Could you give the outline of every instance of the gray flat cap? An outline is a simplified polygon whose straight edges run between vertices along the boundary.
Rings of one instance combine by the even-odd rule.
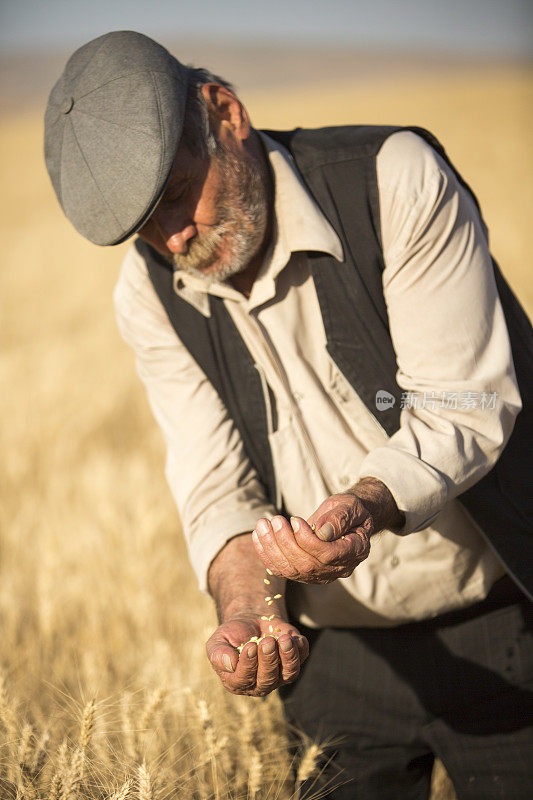
[[[67,217],[83,236],[98,245],[118,244],[138,230],[152,212],[164,190],[182,132],[187,86],[187,70],[163,47],[148,37],[132,31],[114,31],[89,42],[73,54],[50,95],[45,116],[45,161],[56,195]]]

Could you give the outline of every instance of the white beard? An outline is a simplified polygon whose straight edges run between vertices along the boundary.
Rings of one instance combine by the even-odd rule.
[[[191,240],[187,253],[173,255],[174,267],[202,275],[209,281],[223,281],[244,270],[263,243],[268,221],[268,193],[260,166],[252,156],[236,154],[220,144],[214,156],[223,179],[217,202],[217,209],[220,221],[208,232]],[[208,269],[216,260],[222,246],[225,250],[223,261],[214,268]]]

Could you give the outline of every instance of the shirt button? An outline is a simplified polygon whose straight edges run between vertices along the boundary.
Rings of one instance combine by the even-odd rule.
[[[398,556],[394,555],[391,559],[391,567],[394,568],[398,566],[400,562],[400,560]]]
[[[300,402],[303,400],[304,396],[304,395],[299,392],[294,392],[293,395],[295,401],[299,403]]]
[[[350,480],[349,476],[343,476],[340,478],[340,482],[341,486],[345,487],[349,485],[351,481]]]

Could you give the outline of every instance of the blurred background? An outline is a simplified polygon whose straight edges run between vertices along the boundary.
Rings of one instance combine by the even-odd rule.
[[[179,531],[179,520],[163,477],[164,451],[129,352],[115,327],[111,295],[127,245],[102,250],[81,239],[62,215],[50,185],[42,157],[42,116],[48,94],[69,55],[86,41],[113,29],[135,29],[154,37],[187,63],[208,67],[234,83],[257,126],[277,128],[365,122],[424,125],[437,135],[481,202],[497,261],[530,314],[533,310],[530,253],[533,182],[531,135],[533,112],[532,30],[533,6],[529,0],[328,0],[271,0],[268,5],[240,0],[197,0],[190,4],[175,0],[2,0],[0,7],[0,224],[3,256],[0,274],[1,319],[0,472],[0,720],[1,727],[0,796],[52,790],[57,776],[67,783],[82,768],[76,791],[88,797],[110,796],[116,788],[151,785],[152,796],[245,797],[296,796],[276,697],[258,705],[222,694],[207,665],[203,644],[216,623],[210,601],[198,593]],[[433,798],[454,797],[442,773],[437,773]]]

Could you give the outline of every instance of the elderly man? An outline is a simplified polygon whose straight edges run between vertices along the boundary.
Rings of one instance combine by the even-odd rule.
[[[227,691],[260,697],[279,687],[288,718],[311,736],[334,739],[324,777],[337,785],[332,798],[427,798],[435,753],[443,759],[461,798],[525,798],[533,788],[531,757],[531,612],[524,594],[531,590],[531,512],[526,475],[532,353],[530,324],[489,255],[486,232],[475,198],[432,135],[420,129],[358,126],[294,132],[257,131],[230,85],[203,70],[185,67],[151,39],[133,32],[113,32],[85,45],[73,55],[51,94],[46,115],[45,150],[48,169],[61,206],[80,233],[98,245],[112,245],[138,235],[124,262],[115,295],[118,326],[132,348],[152,407],[168,446],[167,472],[200,586],[216,601],[220,624],[207,643],[207,655]]]

